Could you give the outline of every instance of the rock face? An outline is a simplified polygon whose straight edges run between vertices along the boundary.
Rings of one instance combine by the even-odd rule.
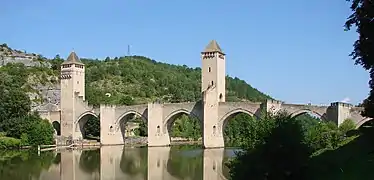
[[[32,101],[32,110],[37,111],[54,111],[59,109],[60,103],[60,87],[59,83],[52,84],[48,83],[50,84],[42,85],[40,84],[32,85],[33,88],[39,92],[37,93],[29,93],[29,96]],[[21,63],[28,67],[40,67],[51,68],[51,64],[47,62],[45,58],[39,55],[32,53],[27,53],[17,50],[12,49],[5,44],[0,45],[0,67],[5,65],[9,63]]]
[[[60,105],[60,88],[59,84],[55,84],[57,85],[47,86],[39,86],[34,89],[37,89],[39,92],[39,94],[35,94],[35,93],[29,95],[32,100],[35,99],[39,99],[42,101],[33,101],[32,104],[32,109],[35,111],[55,111],[59,109]]]
[[[37,66],[44,66],[51,67],[51,65],[49,63],[41,61],[40,60],[44,58],[39,55],[35,54],[31,54],[23,52],[18,50],[14,50],[10,48],[5,44],[1,44],[3,45],[0,45],[0,66],[7,65],[5,64],[12,63],[21,63],[28,67]]]

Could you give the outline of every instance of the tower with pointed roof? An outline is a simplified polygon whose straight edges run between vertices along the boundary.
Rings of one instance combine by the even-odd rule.
[[[208,148],[219,147],[224,147],[224,142],[222,137],[223,133],[223,129],[221,127],[219,117],[219,102],[225,102],[225,55],[220,47],[216,41],[212,40],[201,54],[202,64],[202,86],[201,84],[203,95],[203,141],[204,147]]]
[[[225,102],[225,75],[226,77],[225,70],[225,55],[222,50],[218,44],[215,40],[212,40],[206,47],[204,51],[201,53],[202,65],[202,92],[206,91],[209,88],[213,89],[214,88],[216,89],[218,97],[217,97],[219,102]]]
[[[74,130],[75,109],[76,103],[75,99],[77,95],[84,99],[85,99],[85,66],[80,60],[75,51],[71,52],[66,61],[61,64],[61,74],[60,79],[61,97],[61,135],[65,137],[73,136]]]

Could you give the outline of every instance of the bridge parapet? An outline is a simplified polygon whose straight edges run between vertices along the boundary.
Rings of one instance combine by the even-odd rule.
[[[282,106],[282,110],[286,111],[288,113],[293,117],[303,114],[307,113],[311,113],[320,117],[321,119],[326,120],[328,119],[326,114],[327,112],[328,106],[320,106],[312,105],[294,104],[283,104]]]

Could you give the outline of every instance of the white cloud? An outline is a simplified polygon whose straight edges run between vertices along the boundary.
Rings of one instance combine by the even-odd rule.
[[[348,97],[347,97],[342,100],[341,101],[341,102],[346,103],[348,103],[352,100]]]

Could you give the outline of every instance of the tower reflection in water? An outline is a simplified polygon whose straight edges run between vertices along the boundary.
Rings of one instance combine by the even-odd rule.
[[[106,146],[99,149],[83,150],[65,150],[57,154],[56,158],[60,159],[60,163],[52,166],[48,170],[41,173],[40,180],[60,179],[63,180],[90,180],[94,179],[101,180],[115,180],[119,179],[144,180],[180,180],[184,179],[203,180],[222,180],[227,179],[228,170],[224,163],[228,158],[234,154],[234,150],[216,149],[191,149],[186,146],[182,147],[177,146],[167,147],[137,148],[127,148],[120,146]]]

